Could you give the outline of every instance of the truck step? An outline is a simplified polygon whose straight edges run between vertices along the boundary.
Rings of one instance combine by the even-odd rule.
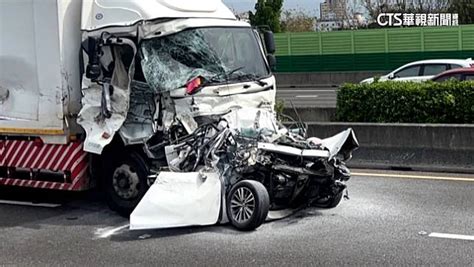
[[[85,190],[89,188],[89,182],[88,171],[89,163],[88,154],[82,150],[83,144],[80,142],[72,142],[66,145],[46,144],[37,140],[33,141],[25,140],[0,140],[0,186],[11,186],[48,189],[56,190],[79,191]]]

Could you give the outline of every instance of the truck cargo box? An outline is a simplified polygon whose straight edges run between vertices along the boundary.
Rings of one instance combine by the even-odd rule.
[[[33,135],[37,136],[46,135],[67,135],[69,131],[65,121],[68,116],[73,117],[80,109],[80,66],[79,61],[81,38],[80,24],[81,16],[81,1],[73,0],[44,0],[40,1],[30,0],[2,0],[0,6],[0,135]]]

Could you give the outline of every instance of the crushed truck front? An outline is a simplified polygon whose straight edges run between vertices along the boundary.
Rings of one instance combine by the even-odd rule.
[[[146,181],[148,175],[167,166],[165,147],[180,138],[193,133],[209,117],[220,116],[239,108],[258,108],[272,113],[275,100],[275,79],[271,71],[271,53],[263,44],[261,34],[247,23],[237,20],[233,14],[220,0],[201,1],[199,5],[191,4],[187,1],[129,1],[122,3],[106,0],[83,2],[83,25],[84,75],[82,81],[82,109],[77,120],[85,131],[84,150],[95,155],[92,164],[94,169],[99,171],[112,208],[124,214],[131,212],[148,188]]]

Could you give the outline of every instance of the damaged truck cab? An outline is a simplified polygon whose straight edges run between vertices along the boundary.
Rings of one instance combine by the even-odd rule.
[[[233,108],[250,107],[272,110],[275,97],[275,79],[271,72],[274,62],[274,46],[271,32],[263,33],[241,21],[219,0],[192,1],[178,0],[125,1],[105,0],[0,1],[0,28],[2,36],[0,47],[0,185],[76,191],[85,190],[97,183],[106,192],[112,208],[124,214],[129,214],[147,190],[147,177],[167,164],[164,146],[172,140],[194,131],[206,116],[222,114]],[[273,44],[266,47],[262,43]]]
[[[269,210],[292,209],[309,205],[331,208],[339,204],[350,173],[344,163],[351,158],[351,152],[359,146],[351,128],[329,139],[307,138],[304,129],[290,130],[277,121],[274,110],[276,86],[272,70],[275,66],[275,46],[272,32],[255,28],[240,20],[219,0],[188,1],[184,0],[82,0],[0,1],[2,39],[0,53],[0,185],[76,191],[85,190],[96,184],[103,190],[112,209],[131,217],[131,228],[139,229],[213,224],[228,221],[241,230],[256,229],[266,218]]]
[[[101,170],[102,184],[108,195],[112,208],[124,214],[129,214],[147,190],[146,177],[167,165],[165,146],[181,136],[192,134],[207,116],[218,116],[237,108],[261,108],[272,112],[275,98],[275,79],[271,72],[274,62],[274,46],[271,32],[261,33],[247,23],[237,20],[231,11],[220,1],[212,0],[195,2],[163,0],[149,1],[122,1],[118,7],[115,1],[98,0],[83,4],[83,24],[84,74],[82,80],[82,108],[77,121],[85,131],[84,150],[95,155],[92,169]],[[267,48],[262,43],[271,44]]]

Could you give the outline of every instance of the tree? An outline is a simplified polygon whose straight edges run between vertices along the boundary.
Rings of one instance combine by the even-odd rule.
[[[474,22],[474,2],[471,0],[450,0],[450,3],[449,12],[453,13],[457,13],[459,16],[459,23],[462,24],[473,24]]]
[[[335,7],[340,9],[341,10],[341,14],[339,15],[343,15],[339,18],[339,20],[342,24],[342,28],[345,29],[355,29],[364,26],[366,26],[364,22],[357,18],[356,15],[359,14],[361,15],[363,7],[360,2],[361,1],[353,0],[340,0],[335,2]]]
[[[283,0],[258,0],[255,6],[255,13],[250,11],[249,14],[250,23],[254,26],[258,26],[267,25],[270,27],[273,32],[281,32],[280,21],[283,4]]]
[[[450,3],[448,2],[451,0],[414,0],[410,11],[413,13],[444,13],[448,12],[449,7]]]
[[[310,16],[304,12],[300,10],[296,10],[287,10],[282,13],[281,30],[284,32],[307,32],[314,31],[315,21],[316,21],[314,17]]]

